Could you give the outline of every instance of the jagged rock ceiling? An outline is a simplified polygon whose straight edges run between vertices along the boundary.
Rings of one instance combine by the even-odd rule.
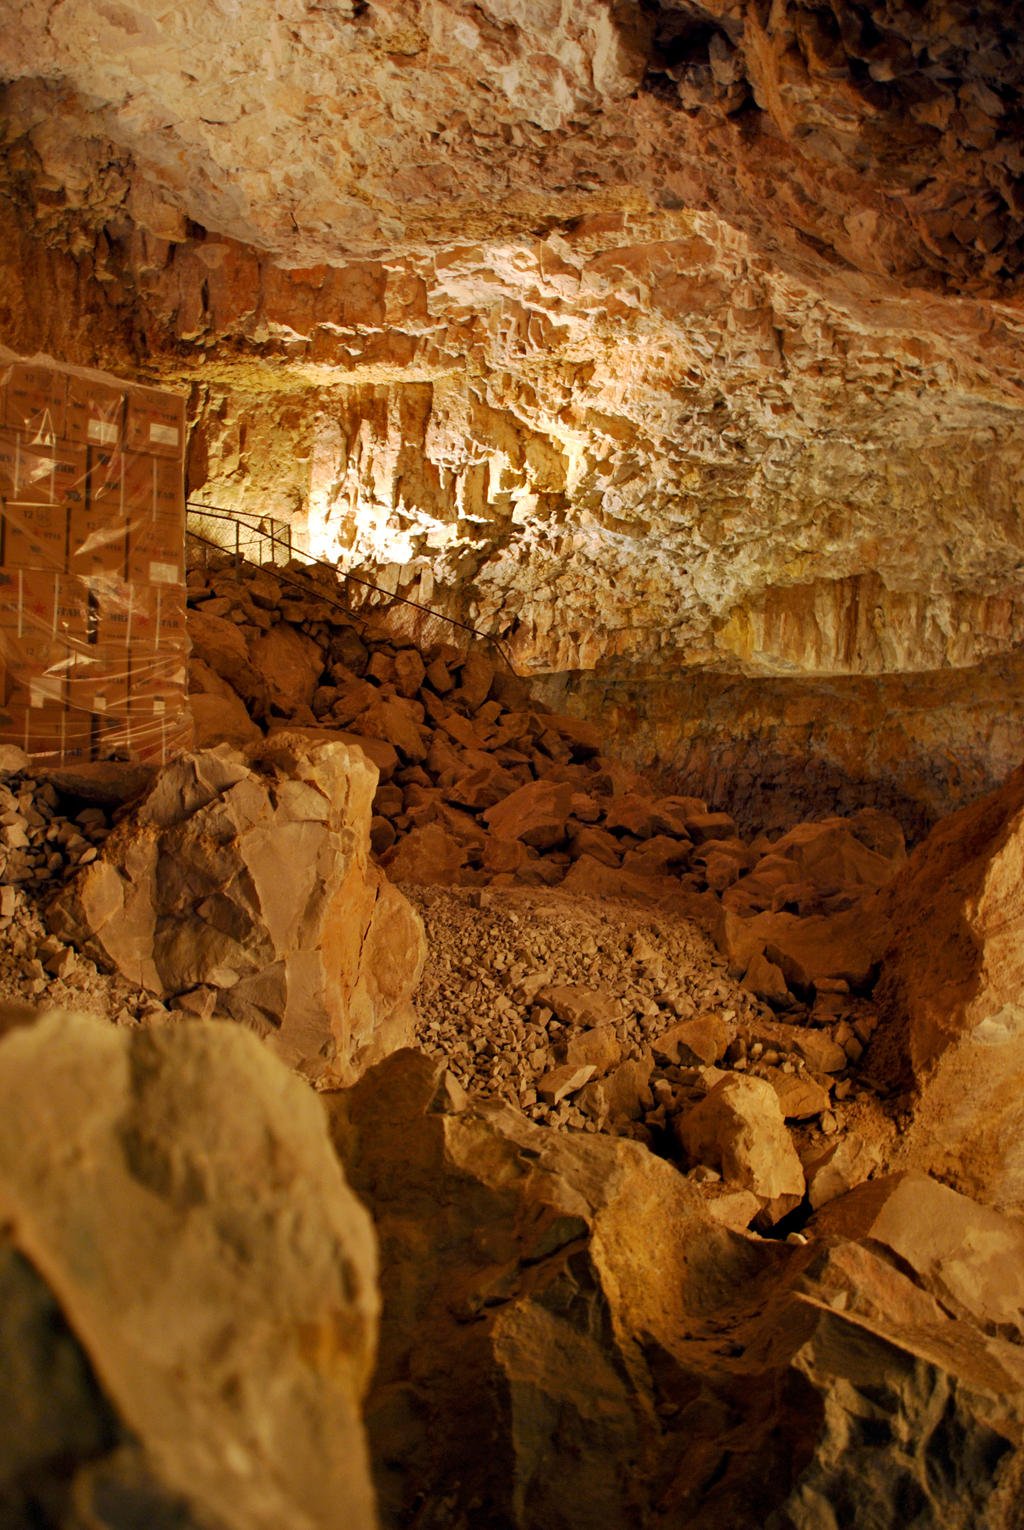
[[[197,420],[190,478],[215,502],[288,513],[315,548],[502,635],[523,668],[554,671],[621,664],[785,674],[877,674],[964,666],[1012,652],[1024,638],[1020,274],[1024,256],[1023,50],[1017,6],[709,0],[704,5],[613,0],[336,0],[258,0],[241,7],[223,0],[23,0],[0,39],[5,101],[3,330],[11,343],[192,381]]]

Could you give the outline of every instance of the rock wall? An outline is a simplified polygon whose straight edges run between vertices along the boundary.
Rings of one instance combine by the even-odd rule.
[[[69,0],[51,26],[46,0],[31,0],[0,42],[5,111],[0,160],[0,329],[10,343],[190,387],[193,425],[190,484],[214,502],[284,515],[313,550],[503,638],[524,674],[592,670],[609,663],[773,676],[944,673],[1015,653],[1020,645],[1021,303],[1021,45],[998,6],[905,9],[719,0],[626,7],[613,0],[541,7],[442,0],[306,9],[287,0],[259,0],[236,27],[213,26],[208,5],[188,0],[170,21],[146,0],[119,7]],[[1006,749],[994,742],[981,773],[999,774]],[[976,751],[957,745],[957,767],[972,776]],[[946,682],[950,716],[963,688]]]
[[[679,788],[706,798],[712,807],[730,812],[746,830],[786,827],[806,812],[853,812],[870,805],[896,814],[910,838],[917,841],[939,817],[994,788],[1019,764],[1024,752],[1024,663],[1012,656],[962,670],[865,678],[753,678],[701,673],[625,678],[580,674],[533,681],[533,690],[551,705],[587,716],[601,716],[613,751],[629,760],[660,765]]]

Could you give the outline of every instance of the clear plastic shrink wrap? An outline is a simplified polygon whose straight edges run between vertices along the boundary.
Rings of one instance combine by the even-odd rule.
[[[180,395],[123,383],[103,373],[59,365],[43,357],[25,361],[0,347],[0,742],[17,744],[29,754],[51,764],[114,758],[160,764],[189,747],[191,728],[187,702],[185,596],[184,400]]]

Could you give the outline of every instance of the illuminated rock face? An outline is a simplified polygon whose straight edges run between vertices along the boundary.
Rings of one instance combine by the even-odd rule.
[[[30,0],[0,42],[7,120],[1,325],[11,342],[194,383],[191,483],[215,503],[279,512],[314,549],[503,637],[521,671],[535,674],[641,665],[646,679],[700,668],[752,675],[831,677],[946,671],[1000,659],[1024,639],[1018,485],[1024,454],[1019,385],[1021,214],[1017,118],[1024,51],[999,7],[794,6],[729,0],[649,5],[383,0],[320,7],[262,0],[229,21],[207,0],[187,0],[166,15],[148,0],[111,9],[92,0]]]

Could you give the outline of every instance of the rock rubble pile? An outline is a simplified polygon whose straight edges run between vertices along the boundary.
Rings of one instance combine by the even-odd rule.
[[[697,1174],[725,1221],[771,1225],[804,1200],[816,1205],[876,1170],[889,1125],[856,1071],[877,1022],[869,999],[872,959],[864,954],[862,902],[889,881],[906,857],[897,821],[873,809],[744,840],[732,819],[603,755],[597,727],[550,711],[482,644],[463,650],[439,641],[421,649],[390,615],[346,611],[344,582],[331,571],[242,567],[190,573],[192,675],[201,741],[273,738],[281,731],[363,747],[380,771],[369,837],[383,867],[419,908],[427,925],[430,966],[417,996],[419,1044],[448,1061],[458,1088],[497,1094],[546,1125],[636,1137]],[[759,1171],[740,1166],[728,1143],[745,1132],[758,1138]],[[744,1075],[742,1122],[703,1103],[726,1097]],[[846,1122],[860,1110],[872,1117],[872,1148]],[[712,1134],[685,1124],[698,1109],[718,1124]],[[778,1164],[790,1189],[775,1194]]]

